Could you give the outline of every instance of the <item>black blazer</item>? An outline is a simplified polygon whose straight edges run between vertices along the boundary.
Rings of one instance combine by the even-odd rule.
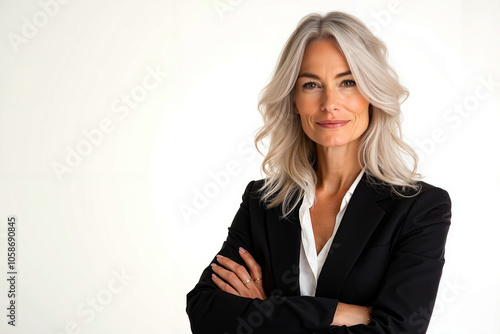
[[[353,194],[319,277],[315,297],[300,296],[298,269],[301,240],[301,230],[298,214],[301,202],[287,219],[280,219],[281,207],[266,209],[257,192],[264,180],[250,182],[243,195],[243,200],[229,230],[228,236],[219,253],[244,265],[237,248],[243,247],[251,253],[262,268],[264,288],[269,298],[265,301],[240,297],[221,291],[211,280],[212,269],[209,265],[202,274],[199,282],[187,296],[187,311],[193,333],[284,333],[288,334],[301,333],[425,333],[436,296],[444,262],[445,245],[451,217],[451,203],[447,191],[422,182],[422,191],[414,197],[400,197],[391,192],[390,187],[370,185],[365,172]],[[330,326],[338,302],[360,305],[371,306],[373,320],[370,324],[347,327]]]

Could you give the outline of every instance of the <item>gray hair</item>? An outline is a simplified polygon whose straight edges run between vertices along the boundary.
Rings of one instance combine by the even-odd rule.
[[[282,215],[287,216],[298,204],[300,200],[306,193],[314,195],[317,178],[314,166],[316,162],[316,147],[313,141],[309,139],[302,129],[300,118],[293,115],[294,88],[306,46],[311,42],[318,39],[331,39],[345,56],[360,93],[369,101],[370,122],[367,129],[361,138],[358,155],[358,160],[372,183],[381,182],[390,186],[395,193],[401,196],[409,189],[415,193],[419,191],[417,167],[418,157],[412,148],[404,142],[401,132],[401,114],[400,105],[408,96],[408,91],[400,84],[398,76],[388,63],[386,46],[358,19],[348,14],[340,12],[330,12],[323,16],[319,14],[311,14],[303,18],[288,40],[282,52],[270,82],[264,88],[260,94],[258,108],[263,118],[264,124],[256,135],[255,145],[259,151],[259,143],[268,142],[268,151],[262,164],[262,170],[267,176],[261,189],[263,193],[262,200],[268,202],[268,208],[282,204]]]

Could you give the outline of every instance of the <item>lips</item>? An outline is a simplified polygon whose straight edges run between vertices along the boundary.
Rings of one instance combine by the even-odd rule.
[[[349,124],[349,120],[326,120],[324,121],[316,122],[318,125],[322,127],[331,129],[338,128],[345,126],[348,122]]]

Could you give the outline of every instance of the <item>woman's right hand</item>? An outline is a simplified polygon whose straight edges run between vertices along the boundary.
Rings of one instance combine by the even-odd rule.
[[[367,325],[372,321],[371,314],[371,307],[362,306],[343,303],[339,302],[336,309],[333,320],[331,325],[342,326],[352,326],[362,324]]]
[[[221,265],[212,264],[212,268],[214,272],[212,279],[215,284],[222,290],[235,295],[253,299],[256,298],[263,300],[267,299],[267,297],[263,287],[261,267],[250,254],[244,248],[240,247],[239,252],[240,255],[251,272],[249,274],[245,267],[226,257],[218,255],[217,258],[217,262]]]

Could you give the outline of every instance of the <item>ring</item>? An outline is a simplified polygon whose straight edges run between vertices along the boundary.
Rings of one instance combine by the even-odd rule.
[[[253,281],[257,281],[262,280],[262,276],[261,278],[258,278]]]
[[[247,279],[244,283],[245,285],[249,283],[250,282],[252,281],[249,279]]]

